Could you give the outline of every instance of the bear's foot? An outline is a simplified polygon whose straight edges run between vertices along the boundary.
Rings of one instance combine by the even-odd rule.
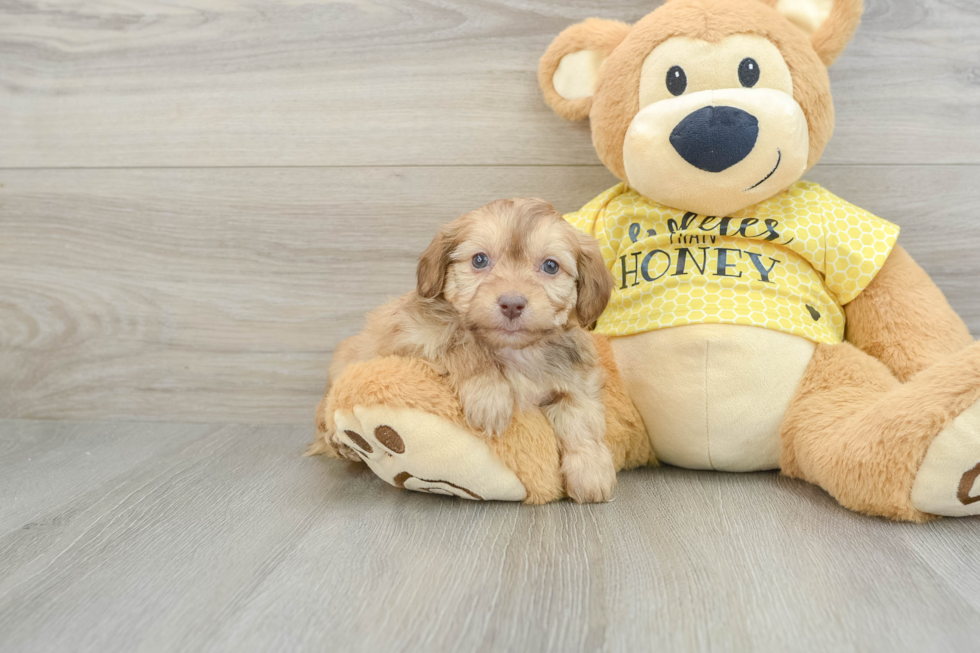
[[[915,477],[911,497],[914,507],[922,512],[944,516],[965,516],[980,515],[980,400],[959,416],[932,441]]]
[[[493,454],[485,442],[456,423],[416,408],[393,407],[378,405],[356,405],[348,410],[337,410],[334,414],[334,443],[348,448],[380,478],[395,487],[434,494],[449,495],[474,500],[524,501],[529,493],[515,474]]]

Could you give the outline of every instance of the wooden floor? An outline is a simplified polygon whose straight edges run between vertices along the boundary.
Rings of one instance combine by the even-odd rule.
[[[567,502],[540,507],[472,502],[395,490],[356,468],[298,456],[311,433],[299,426],[7,421],[0,426],[0,651],[557,651],[975,651],[980,640],[980,519],[951,519],[923,526],[893,524],[848,513],[815,487],[769,474],[736,475],[665,469],[625,473],[613,503],[581,507]]]
[[[924,526],[896,525],[848,513],[815,488],[770,474],[723,475],[668,469],[624,473],[614,503],[600,506],[476,504],[394,490],[353,467],[300,457],[334,346],[359,329],[365,311],[410,288],[415,259],[443,222],[497,197],[534,195],[572,211],[615,182],[594,155],[587,126],[564,123],[543,104],[536,83],[536,60],[561,28],[593,15],[635,22],[660,0],[289,0],[0,1],[0,651],[308,650],[313,651],[600,651],[653,650],[974,651],[980,649],[980,519],[948,520]],[[832,70],[838,133],[809,179],[903,227],[901,242],[937,281],[976,335],[980,332],[980,3],[975,0],[866,0],[867,16],[852,46]]]

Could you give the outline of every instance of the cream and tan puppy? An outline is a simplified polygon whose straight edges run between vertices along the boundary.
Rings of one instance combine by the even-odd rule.
[[[349,364],[379,356],[396,355],[423,358],[448,377],[459,398],[468,423],[490,437],[501,434],[509,425],[515,406],[521,410],[541,408],[555,429],[562,455],[562,469],[568,495],[578,502],[608,501],[616,482],[612,457],[604,442],[605,416],[600,396],[603,380],[593,339],[585,329],[605,310],[614,280],[604,265],[596,241],[572,228],[547,201],[532,199],[497,200],[444,226],[419,259],[416,290],[370,313],[364,331],[339,345],[330,369],[329,382],[333,382]],[[357,460],[357,452],[334,440],[342,454]]]

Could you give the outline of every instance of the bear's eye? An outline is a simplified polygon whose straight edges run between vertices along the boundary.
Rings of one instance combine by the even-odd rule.
[[[687,77],[685,71],[679,66],[674,66],[667,72],[666,83],[667,88],[672,95],[679,96],[683,94],[687,87]]]
[[[489,259],[487,255],[482,253],[478,253],[471,258],[472,266],[476,269],[481,269],[486,268],[489,263]]]
[[[558,263],[552,259],[546,259],[542,265],[542,270],[546,273],[550,275],[554,275],[558,273],[560,267]]]
[[[746,58],[741,61],[738,71],[739,79],[743,87],[750,88],[755,86],[759,80],[761,71],[757,62],[751,58]]]

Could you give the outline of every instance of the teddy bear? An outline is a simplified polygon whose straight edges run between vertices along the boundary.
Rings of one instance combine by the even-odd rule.
[[[899,228],[802,179],[820,159],[835,124],[827,69],[847,46],[864,12],[861,0],[669,0],[633,25],[591,18],[557,35],[539,62],[539,82],[547,104],[563,119],[589,120],[595,152],[620,183],[565,219],[596,238],[617,285],[594,330],[605,378],[606,440],[619,470],[662,463],[693,469],[739,472],[773,470],[820,486],[846,508],[874,516],[914,522],[980,514],[980,346],[929,276],[898,243]],[[446,380],[421,361],[390,356],[356,364],[331,385],[317,409],[318,438],[310,452],[337,455],[337,445],[348,447],[380,478],[399,488],[473,499],[543,503],[564,497],[559,448],[545,418],[535,411],[516,413],[506,433],[490,439],[470,429]]]

